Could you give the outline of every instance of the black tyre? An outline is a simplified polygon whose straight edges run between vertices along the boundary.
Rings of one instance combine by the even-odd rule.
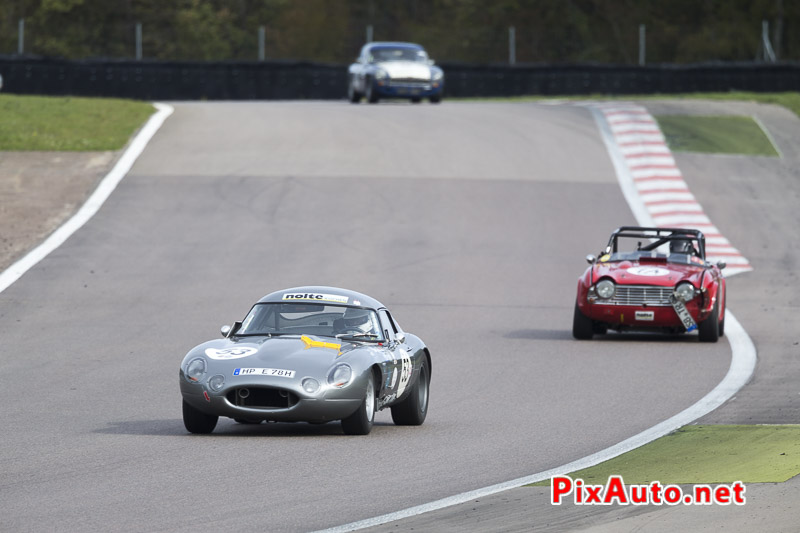
[[[419,97],[414,97],[410,99],[411,103],[416,104],[420,103],[423,100]]]
[[[185,427],[190,433],[201,434],[207,434],[213,431],[218,421],[218,416],[208,415],[198,410],[190,405],[184,400],[182,404],[183,418]]]
[[[365,82],[365,97],[369,104],[373,104],[378,103],[379,97],[377,93],[374,89],[373,81],[372,78],[367,78]]]
[[[580,340],[591,340],[595,332],[595,327],[593,321],[582,313],[579,308],[576,301],[573,322],[573,337]]]
[[[418,379],[412,387],[407,398],[401,402],[391,407],[391,414],[393,422],[397,425],[420,425],[424,422],[427,412],[429,396],[430,375],[427,360],[423,359],[422,365],[420,368]]]
[[[725,322],[725,318],[727,315],[725,311],[726,309],[726,303],[727,299],[725,294],[724,293],[723,298],[722,314],[723,318],[719,323],[719,337],[720,337],[724,336]],[[726,293],[726,289],[725,292]]]
[[[356,91],[353,84],[353,79],[350,75],[348,85],[348,98],[351,103],[359,103],[362,97],[360,93]]]
[[[698,324],[699,341],[703,342],[717,342],[720,335],[719,312],[719,300],[717,300],[711,313],[706,319]]]
[[[352,435],[365,435],[369,434],[373,426],[376,407],[376,398],[374,382],[374,376],[370,373],[365,392],[365,398],[357,410],[351,415],[341,421],[342,428],[345,434]]]
[[[429,100],[431,104],[439,104],[441,101],[441,97],[440,95],[430,96]]]

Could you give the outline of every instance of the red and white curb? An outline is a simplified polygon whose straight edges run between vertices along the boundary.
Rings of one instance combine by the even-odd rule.
[[[611,133],[622,168],[617,168],[620,179],[628,181],[627,185],[635,195],[643,210],[638,215],[652,221],[652,226],[689,228],[701,230],[706,238],[706,259],[713,263],[724,261],[728,266],[724,272],[727,276],[752,270],[748,260],[729,241],[711,221],[687,185],[656,121],[645,108],[637,104],[612,103],[590,104],[591,108],[599,111]]]

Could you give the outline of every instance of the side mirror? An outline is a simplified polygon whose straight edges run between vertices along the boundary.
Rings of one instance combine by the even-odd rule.
[[[235,334],[241,327],[242,323],[241,321],[237,321],[231,326],[225,325],[221,327],[220,332],[223,337],[227,338]]]
[[[596,257],[592,254],[588,254],[590,255],[587,255],[585,259],[586,259],[587,263],[592,264],[594,264],[596,261]]]
[[[401,332],[397,334],[396,333],[395,337],[398,343],[404,343],[406,339],[406,337],[404,333]]]
[[[725,261],[718,261],[717,263],[717,267],[721,270],[725,268],[726,268],[727,264]]]

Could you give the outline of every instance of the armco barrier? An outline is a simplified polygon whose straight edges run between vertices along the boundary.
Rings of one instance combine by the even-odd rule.
[[[75,61],[44,58],[0,56],[0,72],[4,80],[4,92],[22,94],[123,97],[146,100],[340,99],[346,96],[347,66],[304,62],[279,61],[257,62],[189,62],[88,59]],[[449,97],[511,96],[522,95],[642,94],[741,90],[763,92],[800,91],[800,62],[770,64],[760,63],[726,63],[679,65],[629,66],[611,65],[540,65],[498,66],[455,64],[442,63],[446,78],[445,95]]]

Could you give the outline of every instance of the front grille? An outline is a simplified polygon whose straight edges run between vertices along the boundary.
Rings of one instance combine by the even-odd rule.
[[[283,408],[287,408],[296,404],[298,400],[297,395],[290,391],[284,389],[264,387],[241,387],[228,392],[226,397],[231,404],[242,407],[268,409]]]
[[[617,285],[614,296],[608,300],[599,299],[594,303],[603,305],[648,306],[671,306],[672,287],[644,286]]]
[[[394,87],[425,88],[430,87],[430,81],[421,81],[417,79],[393,79],[389,81],[389,86]]]

